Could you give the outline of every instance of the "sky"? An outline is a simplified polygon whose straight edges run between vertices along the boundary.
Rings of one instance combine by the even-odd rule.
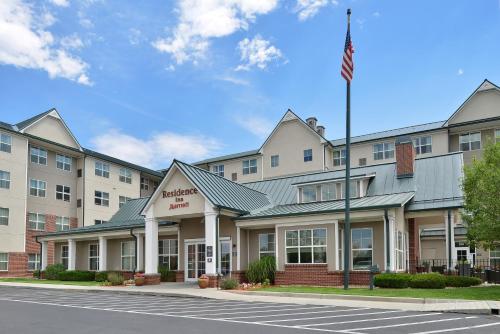
[[[82,146],[151,168],[166,168],[173,158],[193,162],[206,158],[258,148],[289,107],[303,119],[314,115],[326,129],[326,137],[333,139],[345,137],[345,82],[339,74],[346,30],[346,8],[352,8],[351,32],[354,49],[354,77],[351,90],[352,136],[447,119],[485,78],[500,85],[500,0],[385,1],[365,0],[163,0],[134,1],[116,0],[0,0],[0,121],[15,123],[51,108],[58,110]]]

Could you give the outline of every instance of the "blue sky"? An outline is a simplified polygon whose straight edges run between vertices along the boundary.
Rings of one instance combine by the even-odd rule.
[[[303,118],[313,115],[326,127],[328,139],[344,137],[345,83],[339,73],[345,33],[346,7],[352,7],[352,37],[355,50],[355,76],[352,86],[352,133],[356,135],[446,119],[485,78],[500,84],[500,0],[413,1],[327,0],[175,0],[167,1],[81,0],[1,0],[0,8],[0,120],[14,123],[53,107],[58,109],[83,146],[154,168],[167,167],[173,157],[188,161],[195,161],[206,157],[258,148],[266,135],[289,107]]]

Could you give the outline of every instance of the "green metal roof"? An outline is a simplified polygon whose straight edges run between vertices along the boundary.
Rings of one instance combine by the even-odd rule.
[[[27,127],[50,113],[56,109],[52,108],[51,109],[27,119],[16,124],[17,128],[21,130]]]
[[[193,165],[198,165],[207,164],[209,163],[221,161],[235,159],[259,154],[259,149],[255,149],[257,150],[251,150],[243,152],[216,157],[207,159],[193,163]]]
[[[206,170],[187,164],[175,159],[173,165],[176,165],[184,174],[198,189],[202,193],[206,196],[211,203],[219,207],[246,213],[272,205],[266,194],[259,191],[234,182],[214,174]]]
[[[285,216],[304,215],[339,212],[343,212],[345,208],[345,200],[336,200],[334,201],[330,201],[316,202],[297,204],[280,205],[270,208],[253,212],[250,214],[237,218],[237,220],[241,220]],[[387,209],[386,208],[402,207],[406,203],[415,195],[412,191],[408,193],[404,193],[366,197],[352,199],[350,206],[353,211],[360,210]]]

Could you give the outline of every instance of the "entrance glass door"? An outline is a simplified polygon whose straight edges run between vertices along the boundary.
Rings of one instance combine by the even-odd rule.
[[[187,243],[186,246],[186,269],[187,267],[186,274],[186,281],[196,281],[198,277],[205,273],[205,243]]]
[[[231,272],[231,256],[232,258],[231,249],[231,242],[229,241],[221,241],[220,246],[221,244],[220,265],[220,271],[223,276],[228,276]]]

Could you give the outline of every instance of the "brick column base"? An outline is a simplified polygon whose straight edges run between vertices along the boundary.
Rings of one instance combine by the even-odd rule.
[[[217,288],[217,276],[215,275],[208,275],[209,279],[209,282],[208,287],[211,288]]]
[[[159,285],[161,281],[161,275],[159,274],[146,274],[145,277],[145,285]]]
[[[416,268],[418,264],[419,256],[418,258],[419,252],[419,233],[417,224],[414,218],[408,218],[408,233],[409,237],[408,244],[409,268],[408,268],[411,273],[415,273],[417,272]]]
[[[299,265],[285,265],[285,271],[276,271],[275,284],[278,285],[302,285],[325,286],[343,286],[343,271],[329,271],[326,264],[301,264]],[[369,271],[350,271],[350,284],[364,286],[368,286],[370,282],[370,275]]]
[[[184,282],[184,271],[180,270],[177,270],[176,273],[176,282]]]
[[[232,271],[231,274],[231,278],[238,280],[239,283],[242,283],[247,282],[246,273],[245,271]]]

